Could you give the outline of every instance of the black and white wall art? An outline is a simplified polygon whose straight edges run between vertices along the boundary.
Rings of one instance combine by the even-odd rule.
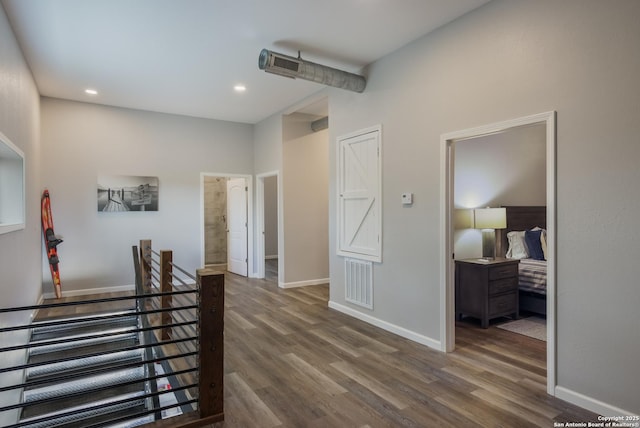
[[[152,211],[158,211],[158,177],[135,176],[113,175],[99,175],[97,181],[97,208],[98,212]]]

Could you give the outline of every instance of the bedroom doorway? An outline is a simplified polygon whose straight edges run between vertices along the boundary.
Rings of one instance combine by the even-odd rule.
[[[547,325],[546,329],[547,345],[547,392],[553,396],[556,383],[555,370],[555,232],[555,112],[548,112],[441,135],[442,172],[441,176],[443,185],[441,195],[442,218],[441,255],[442,276],[441,305],[444,309],[441,313],[441,343],[443,351],[452,352],[455,347],[456,312],[455,297],[455,259],[464,258],[464,254],[455,254],[462,249],[458,242],[461,236],[456,236],[456,227],[465,217],[465,212],[456,206],[456,177],[456,161],[456,143],[461,146],[467,142],[501,134],[520,128],[539,125],[544,127],[546,174],[546,211],[547,247]],[[470,208],[482,207],[491,202],[491,198],[479,198],[474,202],[470,202]],[[486,183],[484,187],[491,190],[491,183]],[[468,257],[479,257],[475,255]]]

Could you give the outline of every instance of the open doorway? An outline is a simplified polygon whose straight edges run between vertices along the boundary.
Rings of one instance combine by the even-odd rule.
[[[201,177],[201,223],[202,231],[201,260],[202,266],[219,270],[224,270],[244,276],[250,276],[250,268],[253,264],[252,204],[251,206],[252,183],[251,176],[247,175],[229,174],[203,173]]]
[[[277,172],[261,174],[256,176],[257,186],[257,222],[258,226],[257,251],[257,277],[273,281],[279,284],[279,274],[281,270],[280,265],[283,261],[280,256],[281,241],[279,224],[280,220],[279,197],[279,176]]]
[[[545,189],[547,252],[546,310],[547,362],[547,392],[553,396],[556,382],[555,375],[555,160],[555,112],[549,112],[443,135],[441,139],[442,143],[443,187],[442,196],[443,218],[442,233],[442,245],[443,287],[441,295],[441,304],[443,308],[441,319],[442,349],[450,353],[455,347],[456,304],[455,267],[459,264],[455,260],[461,257],[479,257],[471,252],[463,253],[468,250],[460,243],[470,236],[461,237],[460,217],[464,218],[464,205],[461,201],[465,196],[456,194],[456,181],[461,179],[456,173],[456,164],[457,160],[456,145],[472,144],[490,136],[507,133],[512,130],[524,127],[543,126],[546,172],[541,172],[546,180]],[[495,200],[479,197],[476,201],[467,202],[473,205],[465,208],[476,208],[495,203]],[[491,185],[485,185],[483,189],[491,189]],[[476,243],[480,245],[477,236]],[[481,148],[475,145],[474,149]]]

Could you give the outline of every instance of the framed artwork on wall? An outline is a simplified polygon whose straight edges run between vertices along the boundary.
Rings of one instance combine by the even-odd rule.
[[[97,179],[97,212],[153,211],[158,211],[158,177],[135,176],[113,175],[100,175]]]

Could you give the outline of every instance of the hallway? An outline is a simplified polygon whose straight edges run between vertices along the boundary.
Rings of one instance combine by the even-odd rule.
[[[278,288],[273,274],[263,281],[226,273],[225,278],[225,332],[224,397],[225,421],[207,427],[399,427],[496,427],[552,427],[555,422],[580,422],[597,421],[597,415],[546,395],[545,343],[540,341],[494,327],[480,329],[468,323],[459,323],[457,327],[457,350],[450,354],[441,353],[327,308],[329,286],[321,285],[287,289]],[[52,315],[62,315],[69,308],[59,308],[46,312]],[[114,294],[104,294],[90,297],[110,297]]]
[[[328,286],[322,285],[282,290],[272,280],[256,280],[226,274],[225,334],[225,422],[213,426],[219,427],[324,426],[337,427],[424,426],[553,426],[553,422],[595,421],[598,416],[546,395],[545,343],[495,328],[485,330],[466,326],[458,327],[458,349],[452,354],[440,353],[327,308]]]

